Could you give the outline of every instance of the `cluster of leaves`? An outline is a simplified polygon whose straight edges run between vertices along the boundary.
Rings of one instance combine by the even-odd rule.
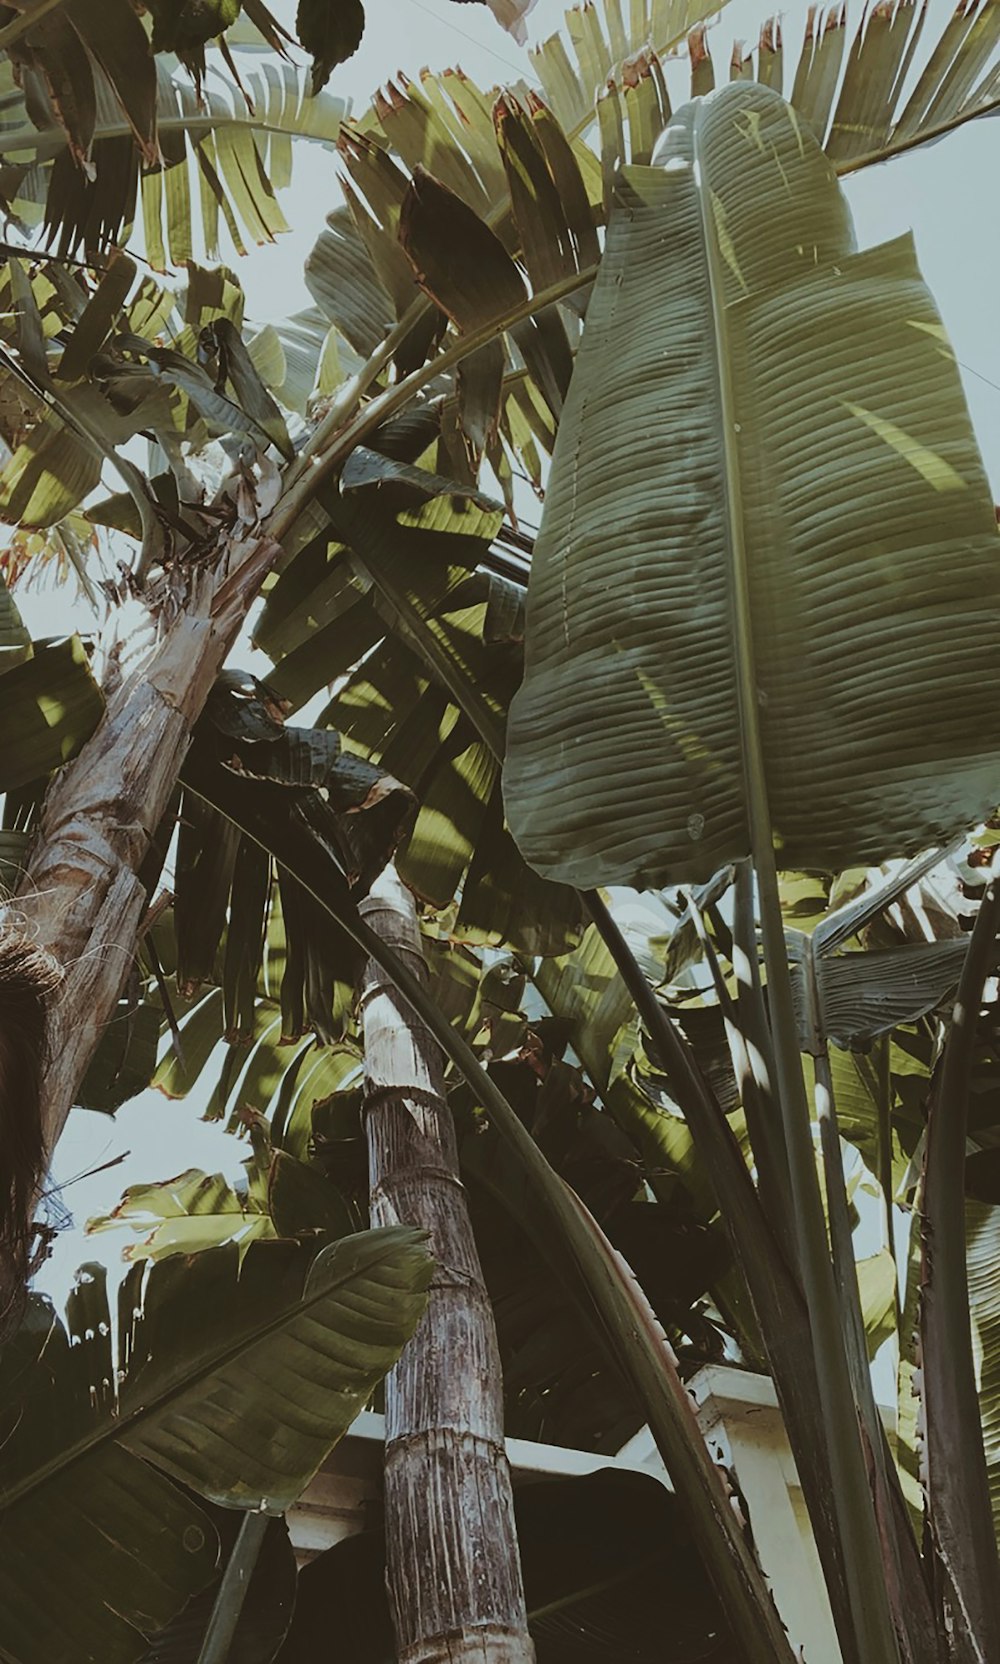
[[[92,7],[20,34],[0,148],[11,160],[0,183],[22,217],[44,209],[62,244],[95,250],[132,218],[141,167],[147,251],[156,264],[189,263],[180,301],[115,255],[92,282],[47,259],[7,262],[5,433],[13,454],[0,479],[3,512],[23,526],[47,527],[78,511],[144,538],[143,563],[180,581],[247,501],[281,489],[273,446],[295,488],[297,419],[329,411],[310,441],[327,481],[270,579],[254,638],[275,665],[269,685],[230,676],[213,696],[145,877],[152,897],[174,823],[180,826],[173,909],[149,913],[138,972],[81,1095],[111,1110],[152,1077],[159,1034],[170,1036],[155,1082],[176,1095],[215,1070],[208,1112],[253,1135],[254,1151],[243,1188],[192,1172],[127,1197],[113,1219],[141,1228],[136,1260],[153,1260],[143,1309],[158,1318],[158,1296],[203,1277],[207,1335],[219,1301],[266,1281],[296,1235],[341,1235],[366,1213],[350,923],[358,896],[391,852],[422,903],[437,1004],[476,1045],[547,1160],[566,1177],[634,1269],[686,1365],[724,1354],[775,1369],[835,1604],[842,1570],[828,1510],[831,1476],[776,1128],[776,1108],[749,1061],[768,1052],[767,1008],[736,971],[757,964],[756,936],[729,868],[692,896],[683,915],[636,932],[645,977],[708,1088],[706,1122],[655,1022],[640,1024],[605,934],[587,923],[588,899],[529,870],[505,826],[499,780],[510,700],[521,679],[528,541],[514,520],[514,473],[540,485],[560,421],[619,166],[645,167],[672,114],[661,59],[706,7],[665,6],[584,11],[571,25],[574,61],[558,38],[535,55],[546,98],[512,93],[494,104],[460,73],[394,82],[350,128],[281,60],[217,94],[210,73],[200,96],[167,64],[159,93],[149,80],[152,50],[181,52],[200,76],[208,39],[239,48],[238,6],[155,5],[152,42],[134,14],[116,49],[142,36],[142,67],[130,85],[95,33],[70,81],[63,30],[87,28]],[[831,1076],[842,1136],[859,1149],[886,1210],[909,1206],[924,1145],[926,1104],[948,1033],[944,1014],[965,959],[965,937],[941,908],[934,941],[916,940],[900,883],[845,907],[844,887],[783,875],[799,1045]],[[500,1331],[512,1432],[613,1450],[641,1416],[554,1223],[539,1210],[492,1122],[455,1082],[465,1172]],[[946,26],[914,91],[904,88],[923,15],[907,0],[891,14],[876,10],[851,42],[842,13],[809,32],[790,90],[792,108],[840,173],[895,153],[995,107],[999,7],[971,4]],[[7,817],[0,856],[15,872],[47,776],[87,734],[101,708],[81,644],[29,644],[3,591],[0,737]],[[308,263],[314,307],[281,328],[244,337],[241,295],[230,273],[193,264],[191,161],[207,240],[273,237],[294,134],[339,143],[345,195]],[[978,1031],[968,1183],[970,1260],[991,1486],[1000,1498],[994,1097],[996,1010],[989,1006]],[[898,1300],[894,1232],[857,1272],[862,1353],[897,1333],[902,1488],[917,1511],[913,1329],[921,1262],[914,1246]],[[50,1311],[37,1317],[41,1348],[97,1361],[72,1377],[83,1403],[106,1405],[109,1349],[150,1382],[150,1345],[133,1335],[130,1281],[116,1328],[99,1301],[68,1324],[88,1346],[71,1348]],[[119,1657],[136,1657],[138,1630],[162,1623],[215,1567],[209,1551],[196,1567],[175,1556],[170,1597],[141,1590],[114,1606]],[[224,435],[236,439],[236,478],[207,510],[189,464]],[[50,1519],[66,1455],[24,1456],[24,1494]],[[733,78],[781,86],[781,34],[770,24]],[[322,31],[335,9],[303,5],[298,26],[321,77],[342,46]],[[117,450],[138,433],[155,437],[167,468],[147,483]],[[176,1492],[145,1503],[149,1518],[196,1525],[200,1552],[212,1534]],[[199,1489],[154,1418],[136,1448]],[[95,507],[91,499],[107,461],[123,472],[127,493]],[[691,41],[693,91],[715,82],[702,30]],[[836,1136],[824,1152],[831,1223],[843,1162]],[[329,703],[306,729],[284,719],[325,687]],[[243,5],[276,54],[285,49],[262,5]],[[107,1421],[93,1435],[104,1451],[132,1451]],[[116,1430],[132,1389],[130,1368],[113,1394]],[[477,489],[484,463],[500,484],[503,506]],[[854,1279],[847,1197],[840,1263]],[[47,1630],[37,1644],[50,1657],[67,1639]],[[35,1658],[25,1618],[16,1657]],[[11,1388],[18,1407],[38,1356]],[[8,1518],[30,1546],[13,1497]]]
[[[293,138],[335,144],[343,104],[321,92],[312,97],[308,77],[289,56],[290,38],[259,0],[161,0],[151,7],[152,33],[128,0],[48,8],[38,21],[5,8],[9,21],[0,33],[3,115],[0,121],[0,190],[9,216],[27,232],[41,221],[63,256],[82,248],[95,257],[130,231],[141,192],[147,253],[155,265],[166,256],[180,263],[193,252],[194,216],[189,160],[192,164],[206,250],[216,253],[220,216],[237,246],[270,240],[287,226],[274,194],[290,177]],[[206,45],[220,45],[231,79],[206,62]],[[261,49],[269,50],[266,72],[261,69]]]

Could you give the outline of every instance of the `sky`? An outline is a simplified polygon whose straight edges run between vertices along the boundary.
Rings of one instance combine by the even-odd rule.
[[[990,119],[973,122],[943,142],[874,168],[845,182],[862,248],[913,229],[923,271],[935,295],[959,361],[981,448],[997,495],[1000,499],[1000,331],[996,303],[1000,250],[996,189],[1000,174],[1000,122]],[[63,1198],[78,1222],[114,1204],[124,1183],[163,1179],[193,1164],[235,1175],[246,1149],[219,1129],[196,1121],[197,1106],[146,1093],[113,1121],[75,1110],[56,1158],[55,1178],[67,1187]],[[501,30],[485,6],[444,0],[367,0],[367,30],[356,57],[335,71],[328,90],[363,110],[376,87],[400,69],[415,77],[425,64],[435,70],[458,64],[484,88],[518,79],[535,80],[529,55]],[[248,293],[248,314],[260,324],[309,304],[301,264],[338,198],[334,157],[318,148],[299,146],[295,181],[282,203],[294,232],[235,264]],[[718,73],[727,64],[732,38],[753,39],[767,12],[752,0],[734,0],[709,30]],[[89,1244],[66,1232],[44,1280],[54,1293],[64,1288],[72,1268],[87,1256],[116,1258],[120,1242],[103,1236]],[[21,597],[26,619],[36,635],[71,628],[74,611],[62,600],[28,591]],[[527,21],[529,42],[543,39],[561,26],[563,7],[559,0],[540,0]],[[797,0],[782,13],[786,55],[793,63],[802,37],[806,7]],[[125,1163],[92,1179],[68,1184],[79,1171],[131,1151]],[[933,39],[949,9],[948,0],[933,0],[925,38]],[[685,68],[680,62],[668,72],[675,105],[685,98]],[[295,0],[269,0],[276,14],[291,23]]]

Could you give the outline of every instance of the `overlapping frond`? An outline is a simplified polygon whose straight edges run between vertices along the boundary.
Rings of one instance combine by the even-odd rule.
[[[960,0],[935,39],[927,38],[927,0],[886,0],[867,6],[856,29],[848,21],[846,5],[811,6],[798,59],[784,52],[781,21],[775,16],[763,25],[756,48],[745,56],[740,42],[734,49],[729,73],[732,79],[753,79],[782,92],[813,129],[839,173],[846,174],[920,145],[1000,106],[1000,7],[995,0]]]
[[[7,59],[0,59],[0,186],[9,212],[28,228],[43,226],[48,240],[63,254],[100,247],[129,231],[140,204],[148,257],[155,266],[179,265],[196,253],[217,259],[223,225],[240,253],[252,244],[270,241],[287,226],[276,195],[291,179],[295,140],[334,146],[344,110],[342,101],[326,93],[310,96],[308,72],[293,64],[246,54],[239,67],[242,89],[213,67],[199,90],[175,60],[157,60],[149,157],[144,158],[125,108],[106,84],[97,86],[94,126],[84,167],[65,128],[49,110],[28,109]]]

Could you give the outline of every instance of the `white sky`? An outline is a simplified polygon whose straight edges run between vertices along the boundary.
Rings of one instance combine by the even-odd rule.
[[[1000,171],[1000,122],[990,119],[971,123],[948,139],[846,181],[862,247],[913,228],[924,273],[935,295],[961,365],[973,417],[996,494],[1000,497],[1000,336],[997,314],[1000,226],[996,197]],[[485,6],[442,0],[367,0],[368,27],[357,57],[335,71],[329,89],[362,111],[376,86],[400,68],[414,77],[425,64],[436,70],[457,63],[484,88],[520,76],[534,81],[528,54],[502,32]],[[156,1094],[145,1094],[114,1121],[75,1111],[57,1157],[56,1175],[63,1184],[81,1170],[128,1149],[134,1153],[124,1166],[67,1190],[65,1200],[79,1221],[114,1204],[124,1183],[161,1179],[192,1165],[235,1172],[244,1149],[217,1128],[199,1124],[189,1103],[174,1104]],[[309,303],[301,274],[303,260],[338,197],[335,157],[318,148],[299,146],[296,181],[282,202],[294,232],[235,265],[247,290],[250,315],[261,324]],[[732,38],[753,39],[767,13],[755,0],[734,0],[713,27],[710,36],[719,79],[725,74]],[[35,634],[61,632],[72,622],[65,600],[27,592],[18,597]],[[46,1281],[53,1290],[92,1248],[67,1232]],[[528,20],[529,40],[542,40],[562,24],[562,0],[540,0]],[[788,82],[801,40],[806,6],[798,0],[783,13]],[[933,0],[924,40],[935,39],[951,0]],[[671,70],[671,95],[676,103],[684,101],[685,69]],[[113,1238],[96,1238],[92,1257],[112,1256],[118,1248]],[[275,13],[291,23],[294,0],[269,0]]]

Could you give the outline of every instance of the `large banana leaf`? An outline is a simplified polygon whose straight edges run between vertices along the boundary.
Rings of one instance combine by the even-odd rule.
[[[144,1283],[142,1267],[128,1275],[112,1315],[99,1266],[85,1269],[62,1324],[44,1299],[33,1299],[25,1324],[5,1349],[0,1367],[0,1415],[4,1444],[0,1570],[1,1652],[12,1663],[129,1664],[145,1652],[144,1636],[163,1626],[213,1573],[216,1538],[205,1515],[164,1478],[159,1468],[221,1504],[281,1511],[297,1496],[395,1359],[421,1316],[431,1263],[417,1233],[401,1229],[346,1238],[312,1258],[295,1244],[268,1243],[249,1249],[241,1267],[235,1245],[157,1265]]]
[[[758,725],[765,783],[783,866],[838,868],[926,847],[988,812],[1000,783],[998,747],[969,721],[969,707],[1000,684],[995,644],[1000,588],[996,519],[954,363],[908,239],[857,254],[846,204],[818,143],[776,93],[740,82],[676,116],[651,168],[625,168],[558,441],[529,590],[525,681],[511,708],[505,785],[508,820],[525,856],[539,872],[584,886],[702,879],[749,852],[743,746]]]

